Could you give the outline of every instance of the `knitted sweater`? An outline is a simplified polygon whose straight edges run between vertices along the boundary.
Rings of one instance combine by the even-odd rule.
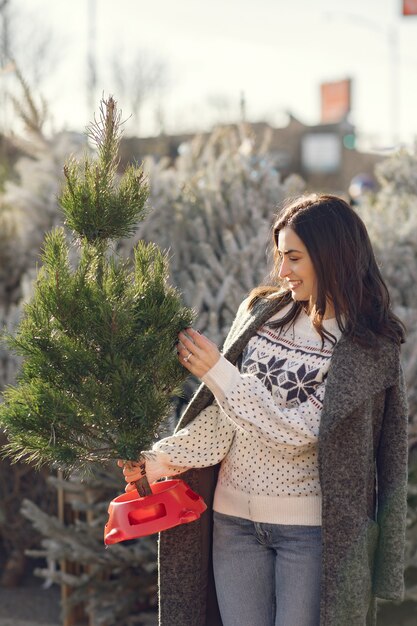
[[[239,369],[222,357],[202,379],[213,393],[217,402],[204,410],[185,428],[155,444],[152,450],[145,452],[147,474],[150,481],[184,472],[192,467],[204,467],[222,462],[214,498],[214,510],[259,522],[290,524],[317,525],[321,523],[321,496],[317,463],[317,441],[326,377],[332,352],[332,343],[326,340],[323,345],[308,316],[302,312],[293,325],[279,330],[273,329],[264,324],[252,338],[244,351]],[[335,320],[325,320],[324,327],[337,338],[341,336]],[[285,315],[290,307],[286,307],[268,321]]]

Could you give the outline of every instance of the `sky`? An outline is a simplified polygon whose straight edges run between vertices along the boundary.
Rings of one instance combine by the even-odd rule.
[[[241,93],[245,96],[247,121],[267,121],[274,126],[285,126],[288,111],[307,125],[320,122],[320,82],[352,78],[353,86],[351,118],[365,146],[387,147],[397,141],[412,144],[417,134],[417,17],[401,17],[401,0],[209,0],[116,0],[12,0],[19,12],[23,32],[30,38],[30,28],[50,28],[53,59],[50,70],[38,86],[48,101],[55,128],[83,129],[92,116],[92,101],[87,98],[87,47],[94,48],[97,70],[97,87],[93,100],[97,109],[101,94],[113,94],[118,100],[117,85],[111,71],[112,59],[116,58],[128,65],[139,52],[164,65],[168,75],[167,84],[159,96],[159,105],[154,99],[145,104],[138,119],[130,118],[126,127],[130,134],[150,135],[158,133],[162,118],[164,130],[171,133],[206,129],[218,121],[231,121],[239,118]],[[88,5],[95,6],[94,45],[91,36],[92,21],[88,21]],[[127,118],[131,112],[128,103],[123,101],[123,113]]]

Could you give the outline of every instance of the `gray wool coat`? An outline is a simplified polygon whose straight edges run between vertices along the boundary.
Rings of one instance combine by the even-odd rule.
[[[382,337],[375,348],[365,348],[342,336],[334,350],[328,375],[319,435],[318,452],[319,474],[322,493],[322,541],[321,626],[370,626],[376,624],[376,597],[399,601],[403,595],[404,546],[406,512],[408,412],[398,346]],[[222,626],[217,603],[211,561],[212,503],[219,466],[189,471],[181,477],[205,499],[208,509],[198,521],[162,532],[159,539],[159,596],[160,626]],[[260,326],[280,308],[276,301],[260,300],[251,311],[241,306],[226,340],[223,353],[232,363],[236,362],[246,344]],[[187,407],[177,428],[183,428],[214,400],[211,392],[203,384]]]

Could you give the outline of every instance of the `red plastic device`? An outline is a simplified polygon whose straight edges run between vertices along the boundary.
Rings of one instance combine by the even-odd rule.
[[[108,508],[109,518],[104,530],[104,543],[108,545],[156,533],[198,519],[207,507],[202,498],[196,493],[182,480],[176,479],[151,484],[152,495],[140,497],[136,490],[121,495],[112,500]]]

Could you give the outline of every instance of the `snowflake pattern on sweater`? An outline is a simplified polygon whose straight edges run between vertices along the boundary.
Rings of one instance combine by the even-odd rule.
[[[306,401],[309,395],[316,393],[321,403],[325,394],[320,393],[325,389],[319,386],[327,372],[326,361],[331,358],[332,348],[327,341],[324,347],[318,345],[317,337],[312,341],[308,339],[310,330],[306,323],[307,315],[302,315],[302,319],[297,325],[298,339],[295,339],[293,327],[288,328],[281,331],[269,328],[267,324],[261,328],[245,349],[243,353],[241,371],[244,374],[256,375],[273,395],[281,397],[287,406],[297,406]]]

